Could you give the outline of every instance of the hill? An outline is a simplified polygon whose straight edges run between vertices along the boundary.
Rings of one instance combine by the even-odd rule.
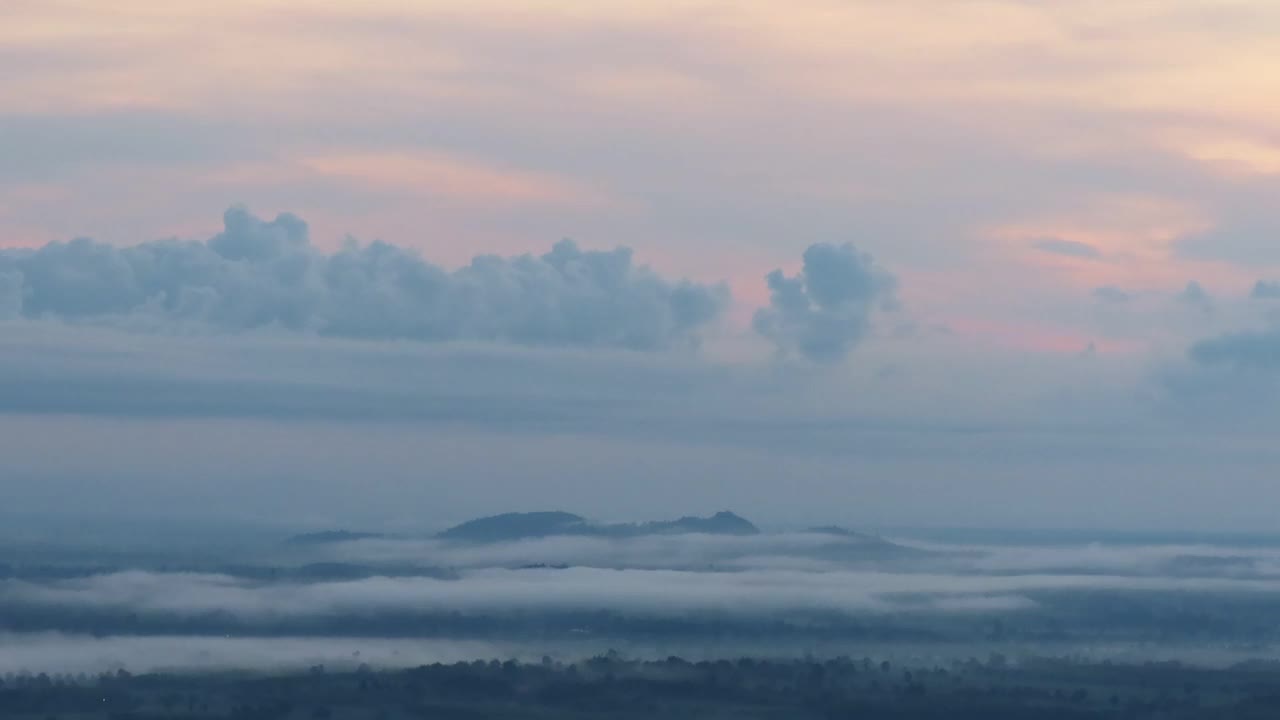
[[[671,521],[656,521],[633,524],[591,524],[581,516],[560,511],[508,513],[472,520],[446,530],[437,536],[442,539],[472,542],[501,542],[542,537],[571,535],[622,538],[652,535],[690,534],[751,535],[760,533],[755,525],[732,512],[722,511],[708,517],[687,516]]]
[[[497,542],[560,535],[589,534],[590,527],[582,517],[571,513],[556,511],[508,513],[468,521],[444,531],[437,536],[442,539],[475,542]]]
[[[752,535],[759,534],[759,529],[751,522],[729,511],[721,511],[709,517],[685,516],[673,521],[657,521],[635,524],[606,525],[600,528],[602,533],[617,536],[633,536],[667,534],[683,534]]]

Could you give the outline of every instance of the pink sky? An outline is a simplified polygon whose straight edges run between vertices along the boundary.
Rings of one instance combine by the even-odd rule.
[[[603,2],[242,0],[180,5],[159,0],[15,0],[0,10],[0,85],[6,89],[0,124],[0,246],[28,246],[84,234],[115,243],[212,234],[224,207],[243,202],[264,215],[289,209],[310,221],[317,243],[334,248],[347,234],[410,245],[443,265],[460,265],[476,254],[541,251],[563,236],[589,247],[627,246],[664,273],[730,282],[738,304],[730,317],[740,330],[768,296],[761,279],[772,268],[796,269],[802,249],[815,242],[853,242],[898,276],[905,309],[917,324],[1036,351],[1142,347],[1191,330],[1165,305],[1193,279],[1225,304],[1243,298],[1254,281],[1280,272],[1274,199],[1280,176],[1278,6],[1263,0],[1033,3],[1016,0],[865,2],[859,0]],[[1093,290],[1112,285],[1137,297],[1126,320],[1099,320]],[[1044,238],[1091,247],[1088,256],[1047,252]]]

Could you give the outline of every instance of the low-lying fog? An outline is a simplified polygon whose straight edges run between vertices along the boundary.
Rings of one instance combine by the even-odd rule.
[[[956,659],[998,651],[1013,656],[1042,653],[1140,661],[1166,658],[1211,665],[1273,656],[1280,625],[1280,547],[1191,544],[964,545],[813,531],[754,535],[673,534],[618,538],[563,536],[484,544],[404,537],[268,544],[249,558],[114,565],[110,562],[26,562],[18,551],[7,552],[0,595],[0,672],[95,672],[109,670],[295,669],[320,664],[394,667],[478,659],[576,659],[613,648],[640,657],[675,655],[698,658],[803,654]]]

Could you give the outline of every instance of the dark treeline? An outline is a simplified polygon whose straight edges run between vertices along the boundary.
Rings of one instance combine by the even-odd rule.
[[[1249,720],[1280,717],[1280,666],[1254,663],[1221,670],[1198,669],[1170,662],[1135,665],[1090,664],[1061,660],[1040,660],[1011,665],[998,656],[934,667],[901,667],[868,659],[773,661],[747,659],[691,663],[677,657],[647,662],[625,660],[613,654],[566,665],[545,658],[541,664],[491,661],[427,666],[401,671],[326,672],[322,665],[292,676],[205,675],[201,676],[107,674],[96,677],[8,675],[0,686],[0,716],[11,718],[228,718],[283,720],[293,718],[397,720],[423,718],[779,718],[1016,719],[1057,720],[1088,719]]]

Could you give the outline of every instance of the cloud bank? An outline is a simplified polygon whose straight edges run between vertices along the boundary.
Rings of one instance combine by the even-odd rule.
[[[901,611],[946,612],[983,612],[1031,607],[1032,603],[1017,593],[1030,590],[1113,586],[1116,579],[1033,576],[1013,578],[847,571],[823,572],[783,569],[750,569],[733,572],[699,572],[675,570],[625,570],[573,567],[565,569],[479,569],[464,571],[457,580],[422,577],[374,577],[350,581],[303,583],[267,583],[215,574],[131,571],[44,583],[15,580],[0,581],[0,603],[10,606],[126,612],[144,616],[195,618],[226,613],[246,624],[405,613],[485,613],[608,611],[639,617],[680,617],[710,613],[748,618],[793,612],[877,613]],[[1242,582],[1241,589],[1275,589]],[[1164,589],[1168,584],[1150,580],[1153,588]],[[1232,589],[1234,585],[1211,586]]]
[[[607,611],[638,617],[690,617],[709,613],[748,618],[796,612],[839,613],[849,615],[907,612],[945,613],[1010,611],[1035,607],[1032,594],[1081,591],[1280,594],[1280,581],[1268,578],[1142,576],[1074,573],[963,574],[952,572],[890,572],[870,570],[814,571],[756,567],[732,572],[704,572],[658,569],[645,570],[574,567],[517,569],[486,568],[463,571],[456,580],[425,577],[375,577],[346,581],[264,583],[220,574],[131,571],[49,582],[0,580],[0,604],[19,614],[25,608],[120,612],[162,618],[225,617],[249,624],[303,621],[330,618],[454,612],[475,615],[500,613]]]
[[[0,316],[166,328],[197,325],[227,332],[271,328],[348,338],[432,341],[473,340],[534,346],[595,347],[656,350],[697,342],[699,332],[718,317],[729,299],[725,287],[670,280],[633,262],[631,250],[586,251],[566,239],[541,256],[477,256],[465,267],[450,271],[430,263],[409,249],[378,241],[363,246],[353,241],[331,255],[312,246],[306,223],[290,213],[265,222],[241,207],[224,214],[224,230],[206,242],[166,240],[119,248],[87,239],[50,243],[35,250],[0,250]]]
[[[502,543],[461,544],[433,539],[368,539],[338,544],[328,549],[332,556],[324,558],[357,563],[424,563],[430,566],[466,569],[493,567],[515,568],[539,564],[580,566],[615,569],[665,569],[699,571],[713,569],[800,567],[808,569],[827,569],[845,564],[864,566],[892,565],[911,551],[870,536],[846,536],[813,532],[749,535],[663,534],[626,538],[557,536]]]
[[[839,361],[865,337],[870,327],[872,314],[877,308],[886,309],[893,307],[896,278],[875,265],[871,256],[858,250],[852,244],[836,245],[821,243],[810,246],[803,255],[803,267],[799,274],[788,278],[779,268],[766,276],[771,295],[770,305],[757,311],[753,320],[755,331],[774,342],[782,353],[797,353],[812,361],[826,363]]]
[[[1034,607],[1041,593],[1082,591],[1280,594],[1280,554],[1272,547],[1239,548],[1208,545],[964,546],[923,544],[929,551],[906,556],[877,555],[886,562],[865,563],[866,555],[854,552],[865,540],[811,533],[743,537],[677,536],[608,541],[592,538],[553,538],[488,546],[458,546],[433,541],[377,540],[339,544],[341,559],[362,561],[421,562],[438,569],[443,562],[454,570],[446,576],[396,573],[333,581],[271,580],[207,572],[122,571],[64,579],[0,579],[0,608],[20,613],[25,608],[123,612],[160,618],[230,617],[241,623],[254,624],[410,613],[498,613],[608,611],[639,617],[676,617],[709,613],[746,617],[815,612],[849,614],[911,612],[941,613],[1010,611]]]

